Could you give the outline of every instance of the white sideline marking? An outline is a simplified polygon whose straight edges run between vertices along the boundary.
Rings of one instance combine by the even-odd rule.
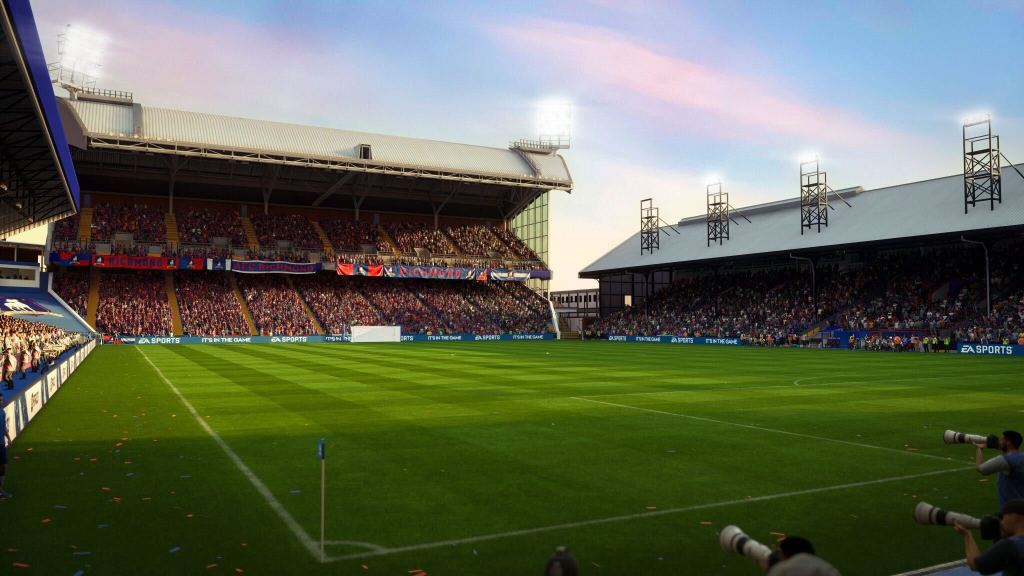
[[[949,462],[950,458],[895,449],[869,444],[855,442],[801,433],[727,421],[704,417],[640,407],[603,401],[585,397],[569,397],[577,400],[636,410],[706,422],[780,434],[853,446],[928,458]]]
[[[265,499],[268,505],[286,525],[300,542],[315,559],[320,559],[319,543],[310,537],[295,519],[273,495],[269,489],[241,459],[225,441],[200,416],[197,411],[178,389],[151,360],[145,353],[141,346],[136,346],[138,350],[156,373],[170,388],[199,424],[215,441],[239,470]],[[380,548],[375,545],[367,544],[367,547]]]
[[[687,512],[758,502],[846,489],[939,475],[974,469],[973,465],[916,474],[828,486],[740,499],[623,515],[546,526],[478,536],[390,548],[369,552],[330,557],[327,561],[341,561],[446,547],[534,534],[552,531],[578,528],[595,525],[621,522],[644,518],[671,515]]]

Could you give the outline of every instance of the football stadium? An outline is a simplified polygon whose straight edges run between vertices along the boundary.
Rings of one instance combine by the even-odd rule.
[[[668,218],[655,196],[641,200],[634,234],[606,238],[599,257],[579,269],[553,270],[549,202],[582,195],[566,128],[497,146],[359,131],[151,105],[130,92],[99,87],[69,61],[47,62],[40,27],[28,0],[0,0],[0,309],[4,447],[0,471],[0,574],[312,574],[909,575],[1014,572],[1024,561],[1024,459],[1020,456],[1022,407],[1015,398],[1024,379],[1024,166],[1011,163],[992,116],[966,118],[946,145],[961,164],[916,181],[832,188],[825,158],[802,156],[791,192],[765,202],[734,206],[727,181],[712,177],[698,193],[703,211]],[[592,288],[558,292],[551,283],[566,276]],[[79,42],[70,28],[59,39],[62,58]]]

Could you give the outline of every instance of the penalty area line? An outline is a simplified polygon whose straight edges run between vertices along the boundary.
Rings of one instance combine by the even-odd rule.
[[[622,522],[710,509],[754,503],[855,488],[940,475],[974,469],[973,465],[915,474],[877,479],[745,498],[661,510],[651,511],[552,525],[477,536],[383,549],[331,557],[326,560],[330,562],[359,559],[441,548],[536,534],[547,532]]]
[[[748,429],[821,441],[889,452],[938,460],[951,463],[951,459],[939,456],[906,451],[875,445],[813,435],[722,420],[711,418],[634,406],[598,400],[586,397],[569,397],[572,399],[610,406],[635,410],[705,422]]]
[[[198,413],[192,404],[152,361],[140,346],[135,347],[159,377],[172,391],[209,436],[213,439],[238,469],[266,501],[268,506],[273,510],[315,560],[319,561],[320,557],[319,543],[309,536],[306,532],[263,482],[244,462],[223,439]],[[373,546],[375,550],[377,545],[366,545]]]

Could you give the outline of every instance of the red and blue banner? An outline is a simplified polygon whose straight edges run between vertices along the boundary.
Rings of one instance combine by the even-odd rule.
[[[531,278],[531,271],[523,270],[492,269],[490,272],[490,279],[498,281],[525,281]]]
[[[92,266],[103,268],[153,270],[201,270],[205,268],[205,259],[197,257],[168,257],[146,256],[116,255],[94,255],[92,257]]]
[[[269,261],[259,260],[230,260],[227,264],[227,269],[235,272],[244,273],[275,273],[298,274],[312,274],[321,270],[321,263],[299,262]]]
[[[92,256],[91,253],[85,252],[78,253],[70,251],[55,251],[50,252],[50,262],[56,265],[68,267],[75,267],[77,266],[86,267],[91,265]]]
[[[335,268],[339,275],[399,278],[435,279],[444,280],[476,280],[485,281],[488,277],[488,270],[481,268],[447,267],[406,265],[377,265],[338,263]]]

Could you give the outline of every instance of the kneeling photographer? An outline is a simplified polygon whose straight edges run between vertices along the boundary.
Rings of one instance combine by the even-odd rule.
[[[720,545],[723,550],[733,552],[753,559],[768,576],[841,576],[839,571],[829,563],[816,555],[812,543],[806,539],[796,536],[788,536],[782,539],[774,551],[750,537],[737,527],[729,525],[720,534]]]
[[[964,537],[965,554],[968,566],[973,570],[986,575],[1002,572],[1006,576],[1024,576],[1024,500],[1011,500],[1003,506],[1000,522],[1000,534],[1002,538],[984,553],[980,552],[971,530],[958,522],[953,525],[956,531]]]

